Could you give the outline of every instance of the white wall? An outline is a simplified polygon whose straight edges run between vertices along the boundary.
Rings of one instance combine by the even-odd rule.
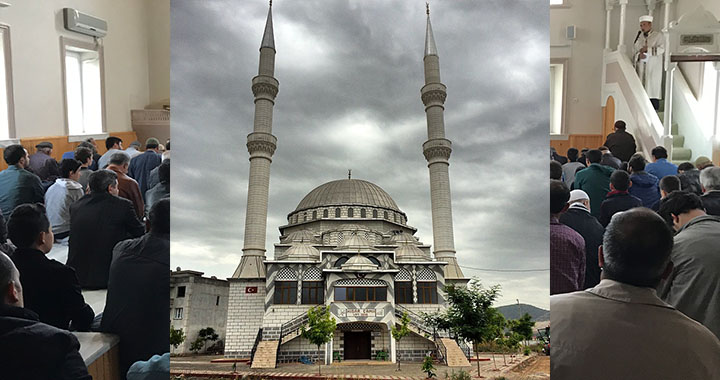
[[[565,118],[566,134],[600,134],[602,130],[601,84],[604,41],[605,19],[604,2],[600,1],[574,0],[568,0],[568,6],[560,8],[550,7],[550,26],[551,58],[568,58],[568,80],[566,97],[567,101]],[[568,25],[577,25],[577,38],[572,41],[565,39],[565,30]]]
[[[170,90],[170,0],[152,0],[148,2],[146,18],[148,35],[149,81],[149,104],[169,103]]]
[[[112,1],[108,0],[66,0],[61,2],[36,0],[12,1],[12,6],[0,9],[0,22],[10,25],[16,128],[17,137],[50,136],[66,135],[65,124],[60,45],[60,36],[86,41],[93,41],[89,37],[63,30],[62,7],[70,7],[106,20],[108,24],[108,35],[103,39],[105,68],[105,101],[108,132],[131,131],[130,109],[143,109],[150,101],[149,75],[160,77],[160,71],[169,72],[169,52],[157,47],[164,45],[161,41],[164,37],[169,51],[169,36],[158,32],[169,25],[169,15],[165,15],[165,20],[150,29],[148,19],[150,14],[157,15],[162,13],[162,6],[154,1],[138,0]],[[169,97],[168,81],[153,83],[153,95],[158,98]],[[160,0],[166,5],[165,10],[169,13],[168,0]],[[151,64],[149,55],[157,61],[157,65]],[[152,54],[148,54],[151,46],[155,47]],[[150,32],[155,32],[150,43]]]

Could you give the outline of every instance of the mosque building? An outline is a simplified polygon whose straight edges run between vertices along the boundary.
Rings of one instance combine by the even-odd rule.
[[[247,145],[250,155],[250,168],[243,254],[239,265],[230,279],[225,344],[225,357],[252,358],[252,368],[272,368],[279,362],[296,361],[305,356],[311,358],[317,354],[327,363],[338,360],[371,359],[387,354],[388,359],[395,361],[397,352],[403,360],[421,360],[430,350],[451,365],[469,365],[457,342],[423,324],[421,313],[442,309],[447,304],[441,291],[446,284],[467,282],[456,260],[453,236],[450,184],[448,172],[451,143],[445,136],[443,115],[446,90],[440,79],[439,58],[432,31],[428,8],[424,58],[425,84],[421,90],[428,126],[428,139],[422,146],[429,170],[434,246],[424,243],[415,236],[417,229],[408,224],[408,218],[389,194],[376,184],[350,177],[322,184],[308,193],[287,217],[287,224],[279,227],[280,237],[274,248],[273,260],[266,258],[265,246],[270,168],[277,140],[272,133],[272,114],[279,83],[274,77],[275,51],[271,3],[260,49],[259,73],[252,81],[255,106],[254,131],[248,135]],[[328,305],[337,325],[332,341],[319,349],[300,336],[300,329],[307,321],[307,310],[318,305]],[[411,334],[397,343],[389,331],[404,313],[409,314]]]

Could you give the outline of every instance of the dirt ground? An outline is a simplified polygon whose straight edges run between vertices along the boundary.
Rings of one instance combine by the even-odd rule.
[[[509,356],[505,357],[506,363],[504,361],[502,355],[496,355],[494,364],[490,354],[480,356],[492,360],[480,362],[480,374],[483,378],[492,379],[504,377],[508,380],[524,380],[549,379],[549,357],[543,356],[518,356],[514,359]],[[425,378],[425,374],[421,370],[421,363],[416,362],[400,363],[401,371],[396,371],[397,365],[389,362],[362,362],[356,363],[345,361],[327,366],[321,366],[323,375],[360,375],[393,376]],[[188,356],[184,357],[171,357],[171,371],[184,370],[195,370],[232,371],[232,363],[210,363],[211,360],[221,358],[223,356]],[[296,363],[280,364],[274,369],[252,369],[244,363],[237,363],[237,371],[251,371],[257,373],[281,372],[288,373],[301,373],[316,374],[318,369],[317,365],[308,365]],[[450,368],[444,365],[435,363],[437,379],[443,380],[454,371],[464,370],[470,372],[474,378],[477,374],[477,364],[473,362],[471,367],[458,367]]]

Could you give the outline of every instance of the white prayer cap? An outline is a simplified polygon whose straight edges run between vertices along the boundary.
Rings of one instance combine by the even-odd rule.
[[[569,203],[571,203],[580,200],[589,200],[589,197],[587,193],[582,190],[575,189],[577,190],[572,190],[570,193],[570,198],[568,202]]]
[[[648,22],[652,23],[653,21],[653,17],[650,15],[644,15],[639,17],[639,22]]]

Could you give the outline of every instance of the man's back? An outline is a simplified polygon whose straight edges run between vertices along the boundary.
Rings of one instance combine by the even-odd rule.
[[[169,350],[169,337],[167,333],[167,313],[169,306],[169,251],[170,253],[169,234],[159,234],[149,233],[139,238],[120,242],[114,248],[106,303],[101,326],[102,331],[118,334],[122,343],[120,351],[121,369],[127,370],[134,361],[147,360],[154,354],[161,355]]]
[[[129,176],[135,179],[139,185],[140,193],[144,196],[145,192],[149,189],[148,183],[150,172],[161,164],[162,159],[160,155],[151,150],[148,150],[131,160],[129,168]]]
[[[575,175],[579,168],[583,168],[586,166],[579,162],[569,162],[562,165],[563,173],[563,179],[566,185],[570,188],[575,179]]]
[[[677,165],[667,161],[668,160],[664,158],[660,158],[654,162],[646,165],[645,171],[657,177],[659,180],[666,176],[671,175],[677,175]]]
[[[632,181],[632,185],[629,189],[630,194],[640,199],[642,202],[643,207],[651,208],[660,198],[659,181],[657,177],[644,171],[639,171],[630,175],[630,180]]]
[[[599,222],[604,226],[608,225],[613,215],[619,212],[625,211],[633,208],[642,206],[642,201],[638,198],[630,194],[626,191],[611,191],[601,205]]]
[[[720,217],[708,216],[696,217],[686,224],[675,236],[671,258],[674,265],[672,275],[659,286],[659,297],[685,314],[704,325],[713,332],[716,336],[720,337]]]
[[[550,225],[550,271],[551,275],[550,294],[555,294],[571,292],[577,290],[582,289],[584,283],[586,259],[585,254],[585,243],[583,237],[571,228],[559,222],[557,218],[551,216]]]
[[[701,196],[702,204],[705,209],[706,213],[711,215],[720,216],[720,190],[712,190],[714,191],[709,191]]]
[[[68,256],[67,264],[75,269],[82,288],[106,288],[113,247],[122,240],[143,235],[144,228],[136,216],[131,202],[107,193],[87,194],[71,206],[71,225]]]
[[[5,219],[9,219],[10,215],[16,206],[26,203],[44,203],[44,192],[39,178],[35,175],[14,165],[10,165],[8,168],[0,172],[0,208]]]
[[[610,190],[609,186],[610,182],[610,175],[614,172],[612,168],[595,163],[580,171],[576,174],[575,181],[572,188],[582,190],[586,192],[590,198],[590,204],[591,214],[596,217],[600,217],[600,207],[606,195]]]
[[[586,267],[585,274],[585,280],[583,285],[583,289],[589,288],[595,286],[600,280],[600,269],[598,265],[598,248],[602,243],[604,229],[597,219],[586,210],[580,206],[571,206],[567,211],[560,216],[560,222],[568,226],[580,234],[583,238],[585,242]]]
[[[603,145],[609,148],[609,149],[613,155],[622,161],[629,161],[631,156],[635,153],[636,149],[635,141],[632,135],[623,130],[617,130],[617,131],[609,134],[604,144]]]
[[[573,379],[593,380],[620,379],[626,380],[667,379],[720,379],[720,341],[704,327],[658,299],[653,289],[636,287],[610,280],[603,280],[594,289],[551,297],[552,352],[551,371],[554,380]]]
[[[37,321],[37,315],[26,309],[0,304],[0,361],[0,380],[16,380],[20,379],[37,380],[57,379],[62,380],[88,380],[92,379],[79,352],[80,345],[76,337],[71,333]]]

